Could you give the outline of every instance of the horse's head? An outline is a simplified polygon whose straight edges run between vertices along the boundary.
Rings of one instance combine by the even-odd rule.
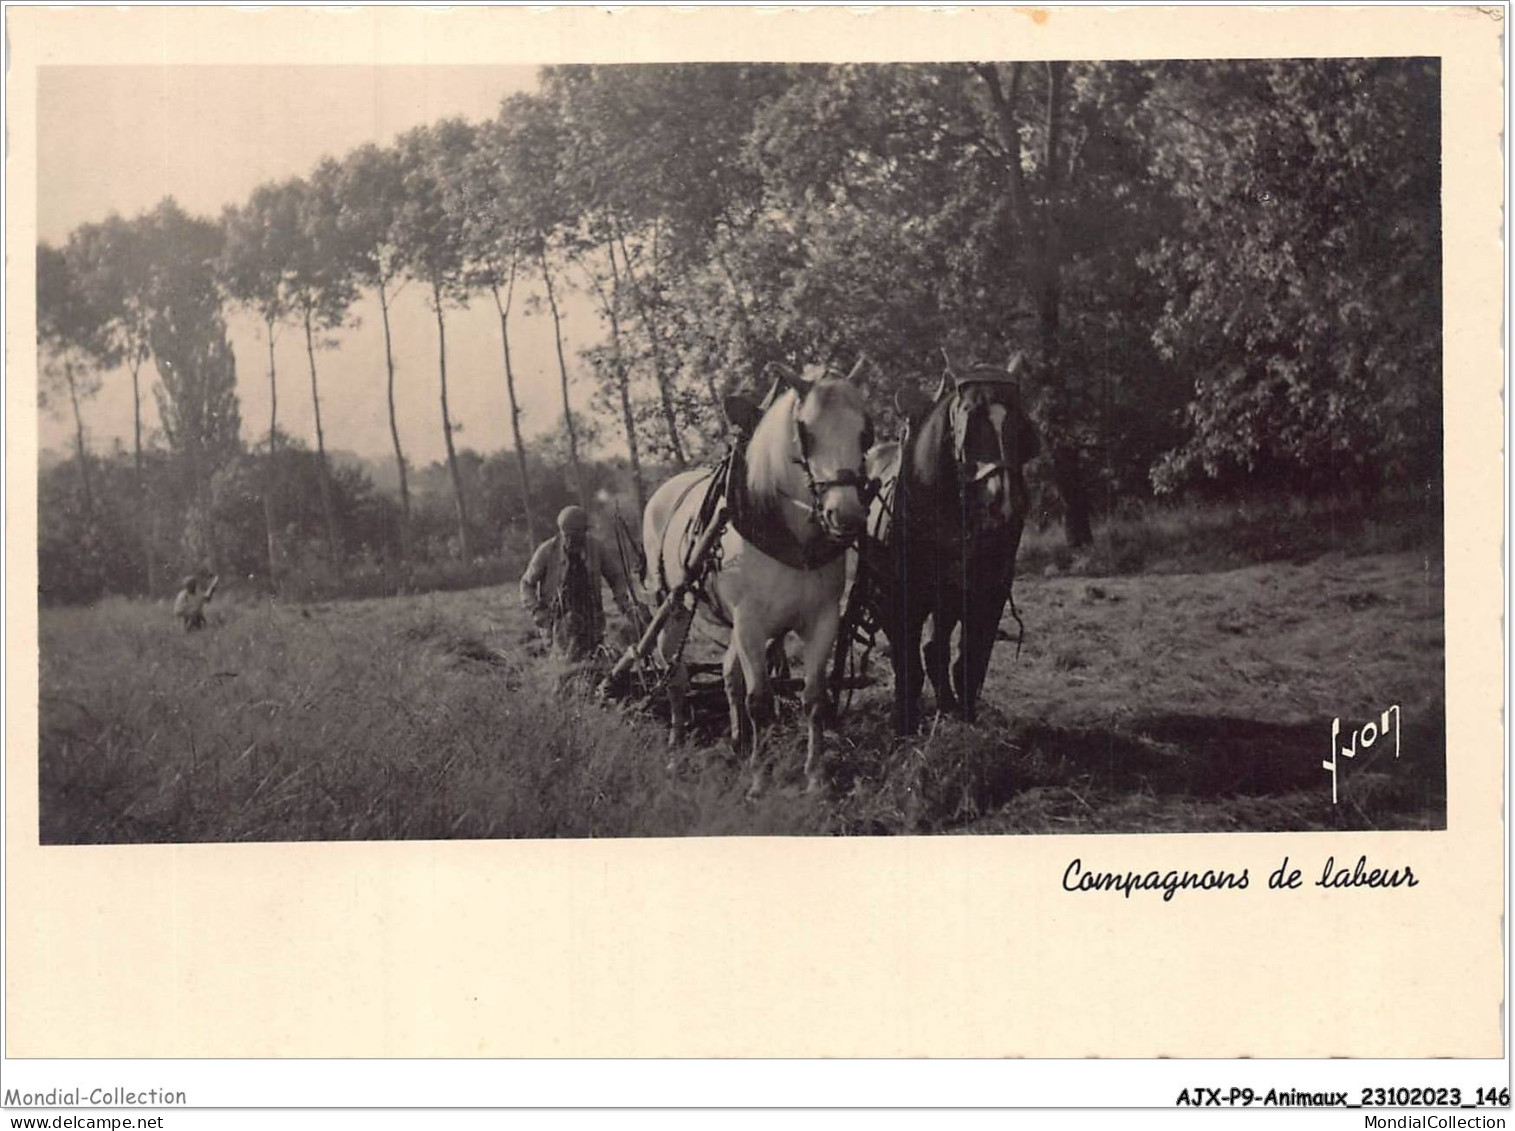
[[[922,394],[902,393],[896,402],[917,427],[917,469],[926,478],[947,471],[955,483],[972,528],[1005,528],[1024,515],[1029,504],[1022,468],[1039,450],[1039,440],[1023,407],[1014,377],[1021,361],[1018,356],[1007,371],[981,367],[961,376],[948,370],[933,401],[927,402]]]
[[[749,451],[749,484],[756,490],[789,497],[807,507],[813,520],[830,537],[844,542],[860,533],[866,524],[870,492],[864,457],[874,441],[874,428],[860,392],[849,381],[837,378],[784,373],[767,402],[768,408],[753,431]],[[789,479],[800,480],[791,487]]]
[[[865,526],[869,501],[865,457],[875,440],[874,427],[859,391],[849,382],[829,377],[817,381],[801,395],[794,417],[802,467],[807,477],[818,519],[831,537],[845,539],[858,535]]]

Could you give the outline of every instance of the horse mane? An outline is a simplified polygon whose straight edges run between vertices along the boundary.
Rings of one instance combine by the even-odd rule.
[[[787,387],[775,397],[748,440],[746,454],[746,482],[749,498],[758,505],[765,505],[776,499],[791,467],[792,458],[787,427],[800,403],[798,392]]]
[[[949,457],[951,444],[944,444],[942,434],[948,427],[950,407],[956,395],[955,391],[936,402],[919,424],[911,429],[909,454],[902,459],[902,474],[907,468],[918,485],[935,489],[950,484],[954,474],[954,467]]]

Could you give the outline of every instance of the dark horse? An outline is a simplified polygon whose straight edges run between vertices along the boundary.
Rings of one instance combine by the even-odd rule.
[[[1022,406],[1016,376],[1022,362],[1018,355],[1008,369],[977,368],[960,375],[948,369],[933,399],[912,388],[896,396],[897,407],[908,423],[902,441],[877,445],[869,454],[867,472],[884,486],[870,516],[868,536],[860,543],[859,595],[890,642],[894,672],[895,728],[901,735],[916,731],[924,676],[930,675],[939,711],[955,712],[971,722],[1013,581],[1014,565],[1030,500],[1022,468],[1039,451],[1039,441]],[[952,635],[960,623],[963,631],[955,663],[951,662]],[[921,648],[926,618],[932,621],[931,639]]]

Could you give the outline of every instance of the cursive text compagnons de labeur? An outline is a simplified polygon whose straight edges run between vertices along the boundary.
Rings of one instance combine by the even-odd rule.
[[[1127,898],[1138,891],[1161,891],[1163,902],[1169,902],[1181,890],[1212,891],[1247,889],[1250,885],[1249,869],[1238,871],[1222,869],[1192,870],[1104,871],[1085,868],[1081,858],[1074,858],[1063,872],[1062,889],[1068,892],[1118,892]],[[1419,882],[1410,866],[1389,868],[1370,867],[1367,855],[1361,855],[1352,866],[1339,866],[1334,855],[1327,858],[1312,886],[1328,890],[1359,888],[1384,888],[1417,887]],[[1266,886],[1269,891],[1298,890],[1305,885],[1301,868],[1292,868],[1286,855],[1281,864],[1269,874]]]

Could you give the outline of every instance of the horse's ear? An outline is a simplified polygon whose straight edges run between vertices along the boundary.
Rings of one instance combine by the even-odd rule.
[[[1017,377],[1020,373],[1023,367],[1025,359],[1023,351],[1017,351],[1010,358],[1006,366],[1006,372],[1009,377]]]
[[[723,398],[722,407],[728,422],[745,433],[751,434],[755,429],[761,416],[759,408],[748,398],[739,394],[729,394]]]
[[[932,409],[934,402],[916,386],[905,386],[896,392],[894,399],[896,410],[912,424],[918,424]]]

